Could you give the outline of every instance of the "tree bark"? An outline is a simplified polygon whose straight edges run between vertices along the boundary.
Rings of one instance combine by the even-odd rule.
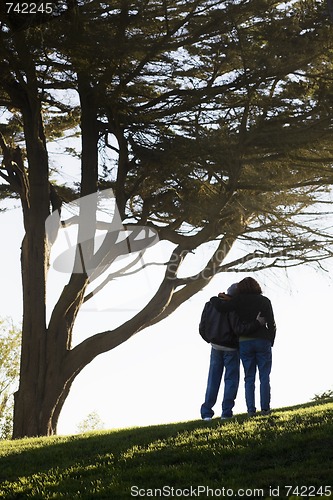
[[[23,295],[23,314],[20,383],[18,391],[15,395],[13,437],[40,435],[42,427],[42,404],[44,397],[44,385],[46,365],[46,281],[49,259],[49,250],[45,233],[45,221],[49,213],[49,185],[48,174],[49,168],[45,137],[42,125],[42,116],[37,81],[34,64],[30,55],[24,33],[18,32],[14,37],[21,65],[25,73],[25,78],[20,75],[16,75],[19,81],[22,100],[23,105],[21,109],[23,120],[28,162],[29,175],[25,177],[26,185],[20,191],[22,203],[25,231],[25,236],[22,244],[21,259]],[[24,177],[24,168],[22,163],[22,180]]]

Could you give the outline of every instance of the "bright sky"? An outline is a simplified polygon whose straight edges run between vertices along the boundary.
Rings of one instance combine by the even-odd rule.
[[[96,412],[104,423],[106,429],[176,422],[200,418],[200,407],[204,399],[209,364],[210,348],[199,336],[198,325],[204,303],[213,295],[226,290],[230,284],[240,280],[248,274],[230,273],[218,276],[202,291],[198,293],[166,320],[137,334],[131,339],[115,349],[98,357],[82,371],[74,383],[59,420],[58,434],[68,434],[77,433],[77,425],[85,419],[89,413]],[[329,272],[319,271],[309,267],[263,271],[252,275],[260,282],[266,296],[271,299],[277,325],[277,336],[273,351],[273,366],[271,379],[273,408],[292,405],[309,401],[317,394],[332,388],[332,275],[333,261],[326,264]],[[94,298],[87,311],[80,313],[75,329],[74,341],[78,342],[89,335],[112,328],[133,314],[134,304],[140,305],[154,289],[153,275],[157,270],[152,270],[143,276],[133,278],[124,285],[119,280],[104,291],[104,297]],[[20,247],[23,234],[20,209],[0,214],[1,234],[6,235],[0,248],[1,286],[0,317],[10,316],[18,324],[21,319]],[[66,275],[53,271],[50,280],[49,293],[52,299],[63,286]],[[244,400],[243,371],[241,367],[241,380],[234,413],[246,412]],[[222,389],[215,407],[215,416],[220,416],[222,395]]]

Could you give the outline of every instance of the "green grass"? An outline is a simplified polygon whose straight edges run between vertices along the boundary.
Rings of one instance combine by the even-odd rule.
[[[328,498],[333,490],[333,401],[277,410],[267,417],[248,418],[244,415],[239,415],[228,422],[214,419],[210,422],[194,421],[174,424],[62,437],[26,439],[0,442],[0,498],[15,499],[77,499],[186,498],[232,498],[271,498]]]

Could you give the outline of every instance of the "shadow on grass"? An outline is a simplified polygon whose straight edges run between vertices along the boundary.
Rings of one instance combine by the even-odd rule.
[[[69,498],[73,499],[110,498],[130,498],[131,485],[138,485],[142,488],[160,488],[162,484],[181,488],[203,484],[211,487],[222,486],[230,488],[264,488],[267,493],[269,488],[291,484],[325,485],[333,475],[332,453],[333,441],[333,404],[317,404],[275,411],[271,416],[248,419],[244,414],[225,422],[215,419],[208,423],[199,421],[88,434],[77,436],[15,441],[8,443],[8,448],[3,450],[0,460],[0,497],[5,498]]]

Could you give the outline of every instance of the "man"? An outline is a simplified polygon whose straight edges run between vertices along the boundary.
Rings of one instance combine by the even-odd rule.
[[[265,323],[265,319],[260,316],[260,311],[255,321],[245,322],[241,322],[235,311],[219,313],[214,307],[209,307],[207,302],[201,318],[199,329],[201,335],[208,341],[210,341],[212,347],[211,351],[210,362],[205,400],[201,407],[201,418],[206,421],[211,420],[214,414],[213,407],[216,402],[222,378],[224,371],[224,394],[222,404],[222,411],[221,420],[233,417],[233,409],[239,385],[239,367],[240,363],[238,335],[248,335],[256,331],[261,325]],[[229,300],[237,294],[237,283],[232,285],[228,288],[227,293],[222,300]]]

